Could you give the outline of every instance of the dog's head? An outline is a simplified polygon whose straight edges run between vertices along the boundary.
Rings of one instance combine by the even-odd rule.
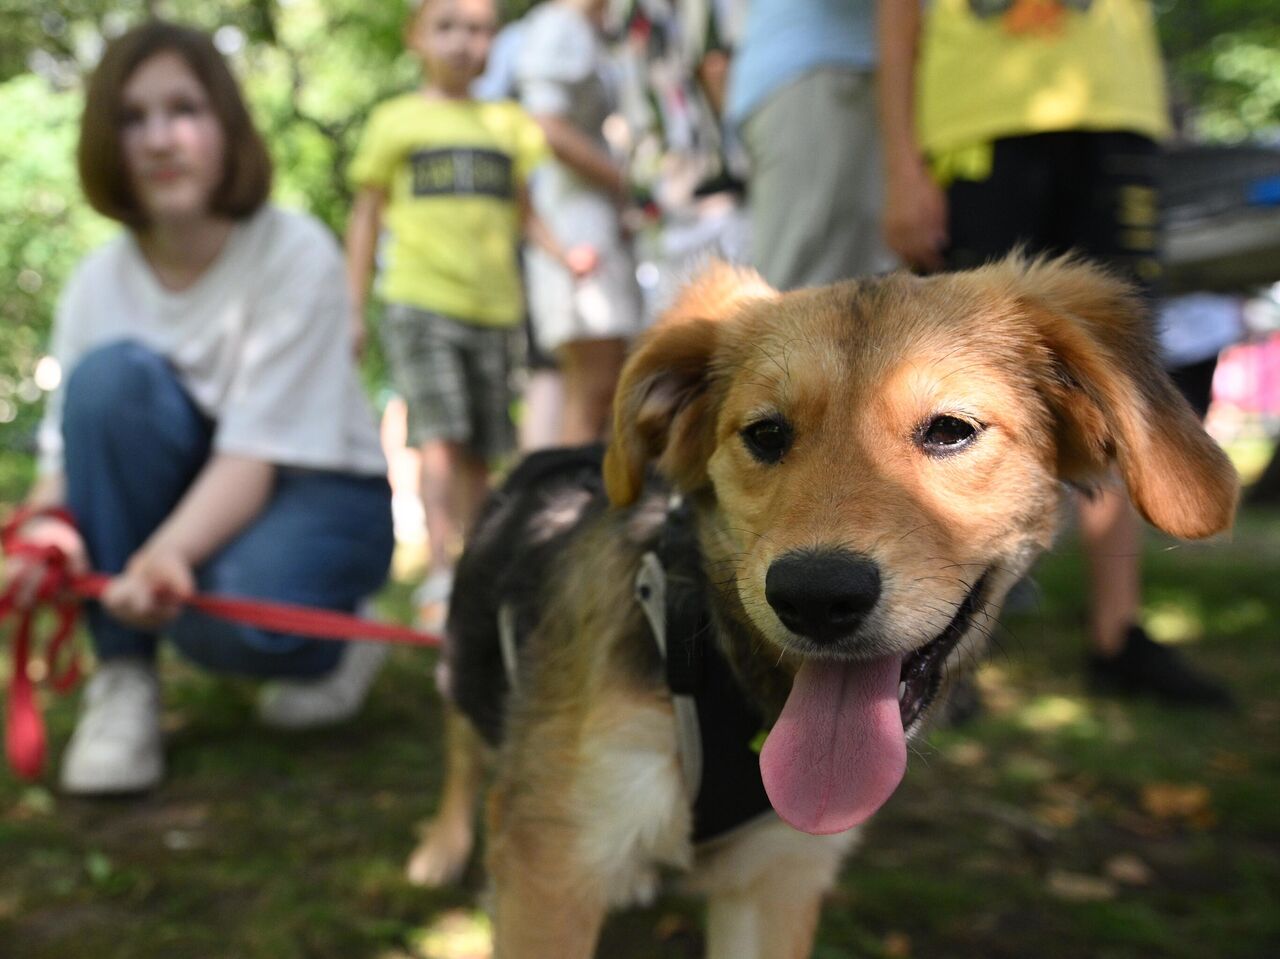
[[[896,787],[905,766],[905,738],[920,728],[952,667],[979,652],[1005,593],[1055,534],[1063,484],[1089,488],[1118,473],[1137,507],[1154,525],[1178,537],[1205,538],[1230,526],[1238,493],[1237,475],[1158,365],[1147,311],[1127,286],[1097,268],[1077,261],[1014,258],[977,270],[922,279],[903,274],[780,295],[752,273],[716,266],[691,287],[634,351],[621,377],[605,471],[608,494],[617,505],[635,500],[650,462],[685,493],[712,504],[710,554],[754,630],[797,670],[791,693],[761,757],[766,784],[776,809],[794,825],[812,832],[838,832],[869,816]]]

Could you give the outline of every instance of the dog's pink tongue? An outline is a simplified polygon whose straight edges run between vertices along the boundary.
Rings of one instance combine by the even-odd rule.
[[[767,796],[780,816],[795,828],[815,835],[842,832],[864,821],[886,801],[902,779],[906,766],[906,747],[897,694],[901,665],[900,656],[888,656],[866,663],[833,663],[809,659],[801,666],[780,717],[767,738],[759,760]]]

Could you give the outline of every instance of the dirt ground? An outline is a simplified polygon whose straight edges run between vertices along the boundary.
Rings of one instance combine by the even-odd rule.
[[[967,959],[1149,959],[1155,957],[1266,959],[1280,954],[1280,655],[1274,633],[1279,618],[1280,514],[1252,512],[1230,543],[1183,549],[1153,539],[1148,554],[1148,625],[1233,686],[1241,705],[1234,714],[1207,713],[1091,698],[1081,688],[1080,560],[1070,539],[1037,570],[1038,597],[1030,609],[1006,618],[990,660],[978,673],[983,710],[964,726],[936,731],[914,751],[905,784],[870,825],[824,913],[814,956]],[[408,885],[402,871],[416,822],[430,811],[439,779],[438,723],[429,652],[399,648],[360,720],[334,733],[291,736],[259,730],[252,721],[252,685],[213,679],[168,661],[166,719],[171,769],[165,786],[151,796],[113,803],[59,798],[49,784],[24,785],[0,776],[0,958],[9,959],[224,957],[239,959],[471,959],[489,954],[479,866],[456,888],[428,892]],[[612,919],[598,954],[611,959],[700,956],[701,912],[697,903],[674,895]],[[74,701],[57,700],[49,708],[52,742],[64,743],[73,722]],[[408,590],[404,585],[387,594],[388,610],[398,611]]]

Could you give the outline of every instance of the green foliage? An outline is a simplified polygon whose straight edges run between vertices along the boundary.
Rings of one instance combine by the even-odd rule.
[[[396,2],[367,4],[357,0],[227,0],[213,5],[186,0],[147,3],[136,0],[67,0],[38,8],[26,0],[0,0],[0,139],[5,145],[5,160],[0,166],[0,276],[4,283],[0,313],[0,502],[16,499],[31,477],[30,457],[42,396],[34,381],[35,366],[45,351],[59,290],[79,259],[117,228],[91,212],[81,200],[73,156],[82,99],[82,76],[92,67],[105,36],[115,35],[153,13],[220,32],[218,45],[229,54],[277,163],[275,198],[284,205],[309,210],[340,232],[351,197],[343,176],[370,105],[417,82],[417,65],[403,52],[402,29],[406,7]]]
[[[1195,134],[1208,140],[1230,141],[1258,137],[1275,138],[1280,124],[1280,20],[1276,19],[1274,4],[1263,0],[1168,0],[1159,14],[1161,38],[1176,96],[1191,112]]]
[[[0,299],[0,454],[0,496],[11,495],[28,480],[29,470],[23,466],[29,459],[41,393],[34,379],[36,365],[43,352],[58,292],[82,252],[105,236],[108,226],[81,202],[75,183],[73,151],[81,98],[75,93],[50,96],[46,82],[29,73],[0,85],[0,141],[5,144],[6,159],[0,167],[0,276],[5,280]]]
[[[31,376],[45,346],[58,291],[79,257],[107,236],[113,227],[84,209],[71,158],[81,100],[81,78],[95,61],[103,41],[154,13],[218,32],[219,43],[230,55],[277,162],[276,198],[283,204],[310,210],[337,231],[343,226],[351,195],[343,176],[370,105],[417,82],[417,64],[403,51],[402,30],[411,0],[369,3],[357,0],[63,0],[38,5],[30,0],[0,0],[0,135],[5,148],[0,181],[0,401],[0,501],[11,500],[30,476],[29,452],[41,397]],[[1274,134],[1280,126],[1280,27],[1269,0],[1166,0],[1156,7],[1174,84],[1193,109],[1197,133],[1219,140]],[[499,5],[508,17],[521,15],[536,0],[506,0]],[[376,350],[368,378],[379,378]]]

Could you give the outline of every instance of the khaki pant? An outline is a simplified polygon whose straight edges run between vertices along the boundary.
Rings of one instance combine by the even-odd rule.
[[[888,270],[897,264],[880,234],[883,199],[881,161],[876,113],[874,73],[823,68],[803,76],[769,97],[744,124],[743,137],[751,162],[749,197],[754,263],[768,282],[782,290],[817,285]]]

